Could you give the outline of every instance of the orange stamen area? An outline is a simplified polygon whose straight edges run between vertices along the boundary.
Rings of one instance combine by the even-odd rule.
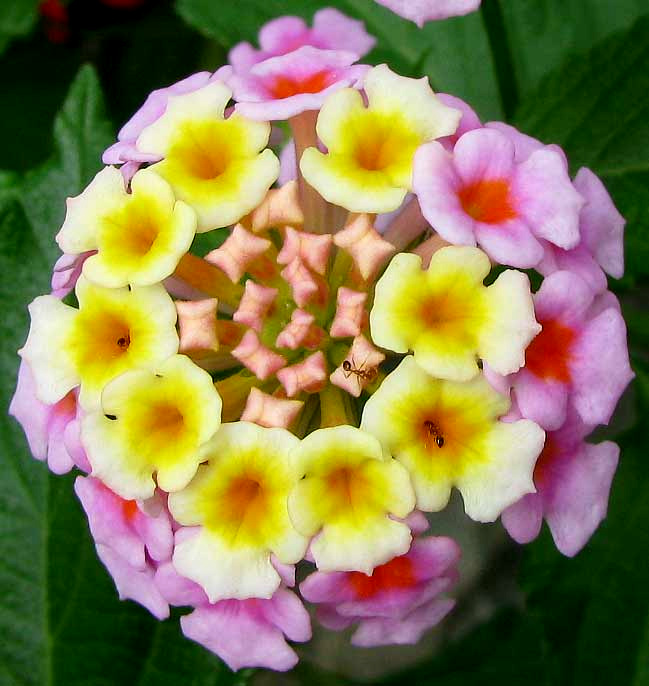
[[[463,406],[450,406],[439,405],[429,408],[424,408],[413,415],[413,434],[420,449],[421,457],[429,467],[446,471],[453,474],[460,474],[466,466],[468,460],[476,464],[483,459],[481,447],[485,432],[489,432],[489,423],[482,414],[466,410]]]
[[[357,517],[362,514],[367,504],[373,502],[371,485],[362,473],[361,468],[353,469],[342,467],[331,472],[325,479],[332,517],[338,515],[343,517],[351,515]]]
[[[105,218],[105,226],[100,236],[100,248],[106,255],[110,259],[118,260],[124,257],[134,259],[141,258],[149,253],[164,227],[164,219],[158,215],[151,203],[145,203],[134,197],[123,210]]]
[[[171,148],[167,157],[180,164],[187,175],[201,181],[212,181],[217,179],[226,172],[234,158],[233,151],[240,147],[237,133],[228,121],[215,120],[206,122],[186,124],[182,129],[178,138],[178,142]]]
[[[283,99],[302,94],[313,94],[321,92],[329,86],[333,81],[335,76],[331,71],[326,71],[317,72],[308,76],[295,78],[289,76],[279,75],[274,77],[267,87],[270,94],[276,99]]]
[[[458,345],[474,345],[475,333],[483,317],[482,299],[476,291],[475,287],[464,283],[459,275],[453,282],[450,288],[441,289],[421,295],[416,314],[427,329],[434,330],[440,335],[453,337]]]
[[[411,588],[418,583],[414,573],[412,560],[405,556],[399,556],[386,563],[375,568],[370,576],[360,572],[350,572],[347,577],[358,598],[363,600],[371,598],[382,592],[393,590],[401,590]]]
[[[543,450],[537,460],[534,470],[534,482],[538,487],[550,473],[553,464],[556,460],[559,454],[559,447],[556,441],[551,434],[547,434]]]
[[[123,355],[127,354],[132,342],[130,323],[123,315],[107,308],[93,309],[89,311],[80,311],[76,325],[76,332],[71,343],[77,350],[77,361],[79,369],[99,369],[109,364],[117,362]]]
[[[139,424],[139,434],[163,450],[169,451],[169,446],[182,438],[186,428],[184,416],[175,404],[168,402],[161,402],[149,406],[142,414]]]
[[[61,413],[68,414],[75,414],[77,405],[76,397],[74,392],[70,391],[69,393],[56,403],[56,411]]]
[[[352,155],[358,167],[366,171],[377,172],[383,171],[395,165],[402,165],[411,162],[415,150],[420,141],[410,132],[405,124],[397,119],[367,112],[364,116],[355,121],[350,122],[349,127],[355,138],[354,146]]]
[[[511,202],[509,190],[509,181],[502,179],[480,180],[469,184],[461,188],[458,193],[458,197],[463,210],[470,216],[477,221],[489,224],[498,224],[516,218],[517,214]]]
[[[571,349],[576,337],[575,333],[572,329],[555,319],[539,320],[542,330],[533,340],[526,350],[526,362],[525,367],[533,374],[541,379],[568,383],[571,378],[569,366],[571,359]]]
[[[208,527],[221,532],[233,544],[259,544],[264,538],[268,527],[272,528],[273,514],[269,499],[272,489],[269,489],[264,478],[254,473],[244,473],[234,476],[222,487],[206,493],[207,516],[205,522]]]
[[[125,518],[128,522],[132,522],[136,515],[138,511],[137,501],[133,500],[123,500],[121,506],[122,504],[122,512]]]

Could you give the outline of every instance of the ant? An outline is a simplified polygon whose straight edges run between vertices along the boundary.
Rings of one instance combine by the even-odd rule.
[[[445,443],[445,438],[441,435],[437,426],[430,420],[426,420],[424,423],[424,427],[428,432],[429,436],[434,437],[436,444],[438,448],[442,448]]]
[[[361,384],[361,379],[362,379],[370,383],[375,380],[378,374],[378,371],[376,367],[371,367],[364,369],[365,362],[358,367],[356,367],[352,357],[352,361],[344,360],[342,364],[342,369],[345,374],[345,378],[349,378],[352,374],[356,375],[360,387]]]
[[[130,344],[130,335],[127,333],[126,335],[119,338],[117,342],[118,347],[124,350],[128,348]]]

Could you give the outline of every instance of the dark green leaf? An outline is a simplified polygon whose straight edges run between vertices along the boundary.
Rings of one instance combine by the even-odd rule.
[[[649,87],[649,17],[642,18],[629,30],[606,40],[585,55],[570,59],[563,67],[546,78],[537,91],[524,102],[517,118],[521,129],[547,142],[559,142],[567,151],[573,170],[585,164],[601,176],[609,188],[618,207],[627,220],[627,248],[628,272],[632,275],[649,275],[649,102],[646,97]]]
[[[524,96],[536,90],[542,77],[561,65],[569,55],[587,51],[600,41],[616,31],[627,28],[640,16],[648,11],[646,0],[485,0],[485,2],[499,2],[505,19],[515,66],[515,75],[521,92]]]
[[[58,253],[54,237],[65,216],[65,197],[77,194],[101,167],[101,153],[112,141],[112,127],[106,118],[103,98],[97,77],[92,67],[88,65],[82,67],[70,89],[68,96],[55,121],[54,128],[55,149],[53,157],[41,166],[26,175],[21,194],[25,211],[41,250],[53,261]]]
[[[0,53],[6,48],[11,39],[28,34],[36,23],[37,16],[38,0],[7,0],[0,5]]]

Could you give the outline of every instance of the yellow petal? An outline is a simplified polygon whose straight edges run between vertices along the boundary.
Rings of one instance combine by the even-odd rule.
[[[152,496],[155,488],[154,473],[160,487],[166,491],[181,490],[195,474],[201,459],[200,448],[218,429],[220,422],[221,400],[213,385],[210,375],[184,356],[176,355],[166,360],[155,372],[141,369],[126,372],[107,385],[102,395],[102,409],[87,416],[82,423],[82,437],[94,474],[122,497],[128,499],[144,499]]]
[[[530,490],[533,465],[543,446],[543,431],[531,422],[504,424],[498,420],[509,408],[509,399],[493,390],[481,374],[466,382],[445,381],[431,377],[409,355],[383,382],[379,389],[366,403],[360,427],[379,439],[386,455],[393,455],[409,472],[417,497],[417,508],[427,511],[437,511],[446,507],[452,486],[456,486],[464,497],[467,514],[478,521],[492,521],[503,509]]]

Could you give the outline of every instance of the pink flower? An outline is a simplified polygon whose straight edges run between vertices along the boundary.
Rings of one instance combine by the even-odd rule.
[[[558,270],[569,270],[581,276],[594,291],[604,291],[607,286],[605,272],[616,278],[622,278],[624,271],[623,241],[625,221],[615,207],[606,189],[601,181],[593,172],[586,168],[580,168],[574,180],[574,186],[586,201],[580,215],[580,227],[581,239],[578,245],[570,250],[563,250],[549,243],[545,244],[545,256],[536,268],[544,275],[548,275]]]
[[[527,543],[536,538],[540,531],[543,518],[547,521],[557,547],[564,555],[573,556],[582,549],[606,515],[610,488],[618,464],[619,446],[609,441],[594,445],[584,442],[584,438],[592,428],[584,424],[573,410],[563,426],[557,431],[548,433],[544,449],[537,462],[534,473],[534,480],[537,492],[526,495],[502,514],[503,524],[512,537],[519,543]]]
[[[104,151],[102,158],[103,164],[119,164],[131,162],[139,164],[159,161],[160,156],[139,152],[136,146],[137,139],[142,131],[152,124],[164,114],[170,96],[186,94],[197,90],[214,80],[227,81],[232,71],[230,67],[226,65],[218,70],[213,74],[209,72],[199,72],[167,87],[152,91],[147,97],[144,103],[128,121],[123,125],[118,134],[118,141]]]
[[[563,155],[551,148],[536,150],[524,161],[516,161],[516,145],[502,132],[487,127],[466,132],[457,142],[452,154],[436,141],[421,147],[415,156],[413,188],[418,197],[423,215],[444,239],[455,244],[480,245],[494,261],[518,267],[532,267],[539,263],[544,254],[543,239],[565,249],[574,248],[579,241],[579,214],[584,201],[571,184]]]
[[[200,586],[178,574],[170,562],[158,569],[156,575],[156,583],[162,594],[171,605],[190,605],[196,607],[192,613],[181,618],[181,626],[184,634],[218,655],[233,670],[249,667],[263,667],[280,671],[287,671],[297,664],[298,658],[285,639],[304,643],[312,637],[309,615],[296,595],[282,586],[275,593],[270,599],[224,600],[210,604]],[[292,579],[284,579],[290,583]]]
[[[25,433],[32,454],[37,460],[46,461],[51,471],[56,474],[68,473],[75,465],[86,471],[90,470],[84,450],[80,448],[76,393],[72,391],[55,404],[47,405],[38,400],[35,393],[36,387],[31,370],[25,361],[21,361],[16,389],[8,411],[21,425]]]
[[[546,277],[534,300],[536,317],[543,328],[527,349],[525,368],[505,378],[506,386],[511,387],[522,416],[532,420],[551,432],[558,429],[565,423],[569,405],[574,408],[583,422],[589,425],[607,424],[619,398],[633,376],[629,363],[626,339],[626,328],[615,296],[608,291],[597,296],[579,276],[567,271],[560,271]],[[485,367],[487,373],[493,378],[493,372]]]
[[[449,17],[465,15],[474,11],[480,6],[481,0],[375,0],[380,4],[388,8],[397,14],[416,23],[420,28],[428,21],[445,19]]]
[[[416,643],[424,632],[439,622],[454,607],[454,601],[437,597],[454,585],[458,577],[456,566],[460,556],[460,549],[452,539],[441,537],[415,538],[408,553],[375,568],[370,576],[360,572],[313,572],[300,586],[301,593],[307,601],[320,604],[317,617],[327,627],[337,631],[359,621],[358,627],[352,638],[352,644],[362,646]]]
[[[113,578],[121,599],[129,598],[141,604],[160,620],[169,616],[169,608],[154,582],[155,570],[160,563],[170,560],[173,548],[173,535],[170,516],[163,502],[147,502],[148,507],[155,513],[147,514],[136,501],[122,499],[99,480],[92,477],[78,477],[75,483],[75,490],[87,515],[91,533],[94,539],[99,556]]]
[[[367,33],[362,22],[350,18],[333,8],[325,8],[315,13],[313,21],[313,28],[309,28],[302,18],[291,16],[285,16],[272,20],[262,27],[259,33],[260,50],[256,50],[250,43],[244,42],[235,45],[229,53],[229,61],[236,73],[244,73],[254,65],[271,57],[287,54],[303,46],[311,46],[325,50],[345,50],[354,53],[358,59],[371,50],[375,43],[375,39]]]
[[[438,142],[451,152],[458,139],[469,131],[482,128],[482,124],[476,112],[463,100],[453,95],[438,92],[437,97],[444,105],[461,111],[462,115],[455,133],[450,136],[439,138]]]
[[[229,82],[237,101],[236,110],[246,117],[262,121],[287,119],[309,110],[319,110],[328,95],[341,88],[359,85],[368,67],[354,64],[358,58],[354,53],[345,51],[323,50],[307,45],[285,55],[273,57],[252,66],[249,71],[233,75]]]
[[[52,295],[58,298],[63,298],[71,292],[75,288],[77,280],[81,274],[83,265],[86,259],[95,253],[95,251],[90,251],[79,254],[64,254],[60,256],[54,266],[51,281]]]

